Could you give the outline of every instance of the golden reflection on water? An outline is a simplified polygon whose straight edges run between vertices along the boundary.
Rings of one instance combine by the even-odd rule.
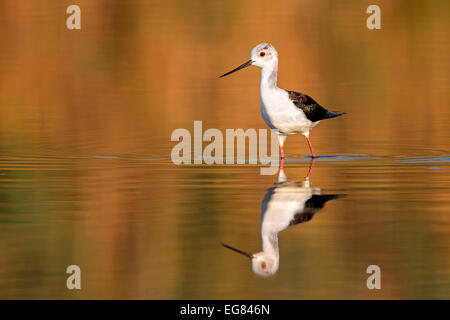
[[[240,254],[250,259],[253,272],[258,275],[263,276],[272,276],[278,272],[280,260],[278,234],[288,228],[303,223],[310,221],[319,210],[322,209],[327,202],[342,197],[342,195],[336,194],[323,194],[321,189],[316,187],[311,187],[310,176],[312,172],[314,160],[312,160],[310,166],[308,174],[303,181],[295,182],[289,181],[282,165],[280,167],[275,187],[269,188],[262,201],[261,206],[261,237],[262,247],[261,251],[254,253],[249,253],[222,243],[224,247]]]
[[[77,1],[82,10],[82,31],[70,31],[65,28],[65,9],[73,1],[2,1],[0,11],[0,298],[450,298],[449,136],[450,132],[448,35],[449,2],[377,1],[382,9],[382,29],[376,32],[365,27],[367,3],[358,1],[165,1]],[[279,86],[308,93],[327,108],[346,111],[345,117],[322,122],[311,134],[317,153],[350,154],[353,160],[316,162],[313,183],[330,193],[347,193],[347,198],[330,203],[314,218],[314,222],[287,229],[280,234],[281,267],[275,276],[267,279],[251,274],[247,262],[224,251],[219,242],[229,239],[258,249],[261,199],[277,177],[259,175],[258,166],[175,166],[170,162],[171,132],[177,128],[193,129],[193,120],[202,120],[205,128],[267,128],[259,113],[259,71],[249,69],[232,78],[216,79],[219,75],[248,58],[250,49],[257,43],[271,41],[280,53]],[[76,293],[65,289],[65,268],[71,264],[81,265],[84,289]],[[382,266],[382,291],[367,291],[365,268],[372,263]],[[285,144],[289,161],[308,153],[303,137],[290,137]],[[308,165],[308,161],[287,162],[289,176],[299,181]]]

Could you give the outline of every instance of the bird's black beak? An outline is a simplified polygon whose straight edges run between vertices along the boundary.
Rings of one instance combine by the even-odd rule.
[[[253,64],[253,60],[249,59],[251,60],[249,60],[243,64],[236,68],[220,76],[221,77],[219,78],[224,77],[228,75],[244,68],[252,65]]]
[[[251,254],[240,250],[229,246],[223,243],[221,243],[222,247],[223,245],[224,247],[241,254],[251,259],[253,258],[253,255]]]

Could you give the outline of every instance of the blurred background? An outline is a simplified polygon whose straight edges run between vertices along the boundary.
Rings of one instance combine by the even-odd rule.
[[[450,298],[450,166],[449,49],[450,1],[251,1],[105,1],[2,0],[0,12],[0,298],[75,298],[202,299],[403,298]],[[306,93],[327,108],[346,112],[346,116],[322,122],[310,135],[318,154],[340,154],[338,161],[317,161],[311,180],[313,185],[348,197],[331,202],[310,222],[290,228],[280,234],[280,270],[273,278],[262,278],[252,274],[249,262],[219,246],[221,240],[254,253],[260,250],[260,205],[267,189],[273,186],[276,176],[261,176],[257,165],[174,166],[170,160],[172,130],[183,127],[193,132],[193,120],[203,120],[203,128],[267,128],[259,112],[259,70],[252,67],[221,80],[216,77],[248,60],[251,48],[262,41],[274,44],[280,56],[278,86]],[[291,180],[301,180],[307,174],[309,149],[302,136],[287,138],[288,161],[286,171]],[[67,265],[78,264],[82,271],[82,291],[68,291],[65,285]],[[367,291],[365,269],[372,263],[382,268],[382,291]],[[81,30],[66,29],[66,8],[74,3],[81,7]],[[381,30],[368,30],[366,8],[372,3],[381,7]]]

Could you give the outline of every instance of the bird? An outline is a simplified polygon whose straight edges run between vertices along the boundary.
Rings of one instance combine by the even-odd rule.
[[[260,43],[254,47],[251,51],[249,60],[236,68],[220,76],[222,78],[247,67],[254,66],[261,68],[260,92],[261,114],[266,124],[272,129],[277,131],[278,140],[282,159],[285,159],[284,144],[287,136],[300,133],[306,137],[311,153],[311,158],[316,158],[310,137],[310,130],[318,124],[321,120],[334,118],[340,116],[345,113],[327,110],[309,96],[299,92],[281,89],[277,85],[278,61],[278,52],[272,44],[268,43]]]
[[[278,241],[278,233],[292,226],[302,223],[310,221],[318,210],[322,209],[327,201],[339,198],[344,195],[336,194],[323,194],[321,188],[312,188],[310,182],[310,177],[312,169],[312,162],[308,174],[302,182],[290,182],[287,177],[283,169],[280,168],[277,181],[274,187],[268,189],[261,203],[261,227],[262,251],[252,254],[230,246],[224,243],[221,243],[224,247],[245,256],[251,260],[252,264],[252,269],[255,274],[262,276],[271,276],[278,272],[280,259]]]

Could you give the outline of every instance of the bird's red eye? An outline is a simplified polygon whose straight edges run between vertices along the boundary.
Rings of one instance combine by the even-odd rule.
[[[261,52],[260,55],[262,57],[266,56],[265,55],[265,52]]]

